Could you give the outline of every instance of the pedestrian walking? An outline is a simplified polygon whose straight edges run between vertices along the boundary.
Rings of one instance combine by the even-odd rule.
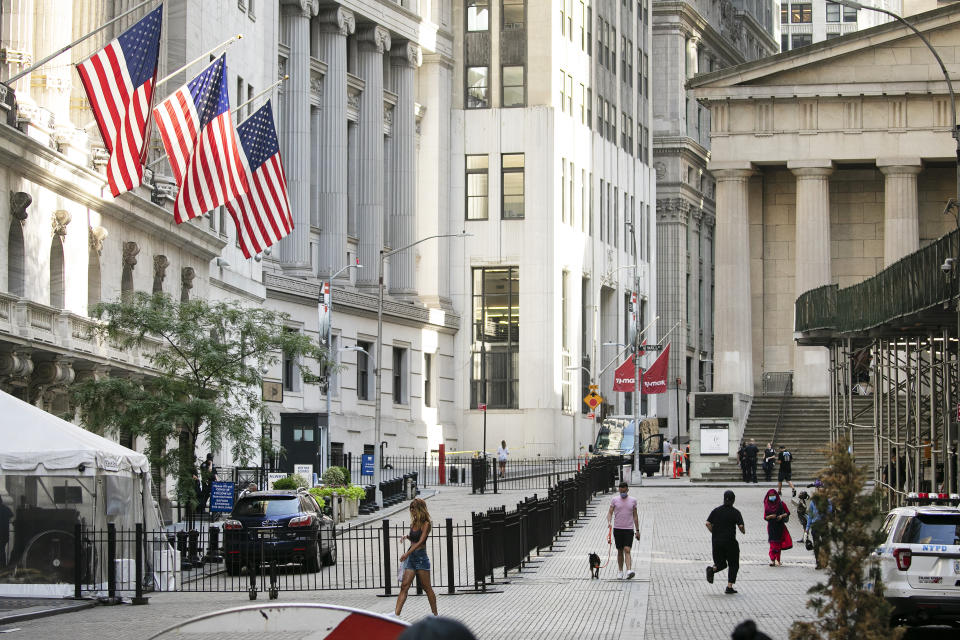
[[[763,469],[766,482],[770,482],[773,469],[776,463],[777,457],[776,450],[773,448],[772,443],[768,442],[763,454]]]
[[[497,456],[499,468],[499,477],[505,477],[505,472],[506,464],[509,453],[505,440],[502,440],[497,452]]]
[[[622,480],[619,485],[619,495],[612,498],[608,514],[608,527],[612,527],[612,534],[617,549],[618,579],[632,579],[635,575],[631,563],[631,551],[633,538],[639,539],[639,523],[636,499],[628,495],[629,484]],[[626,574],[624,570],[624,564],[626,568]]]
[[[812,550],[815,558],[815,568],[819,569],[823,568],[820,558],[820,550],[822,546],[822,525],[817,524],[822,520],[822,516],[819,511],[814,498],[816,494],[815,492],[823,486],[821,480],[817,479],[810,486],[814,491],[811,496],[808,505],[805,533],[812,546]],[[828,503],[828,513],[830,508]]]
[[[748,482],[757,483],[757,461],[759,452],[754,439],[751,439],[745,448],[744,453],[746,461],[747,471],[747,477],[745,481]]]
[[[409,510],[411,518],[411,528],[407,537],[411,544],[407,551],[399,557],[403,567],[402,580],[395,608],[395,615],[399,616],[407,598],[407,594],[414,577],[418,578],[427,596],[432,613],[437,616],[437,605],[436,596],[430,582],[430,562],[426,549],[426,542],[430,533],[432,525],[425,501],[420,498],[414,498],[409,505]]]
[[[670,441],[664,437],[662,447],[661,468],[662,475],[667,475],[667,472],[670,468],[670,463],[673,447]]]
[[[741,534],[745,534],[745,527],[741,512],[733,506],[735,501],[734,491],[726,490],[723,497],[723,504],[712,510],[707,519],[706,526],[712,536],[712,548],[713,564],[706,568],[706,578],[709,583],[713,583],[715,574],[729,567],[726,594],[733,594],[738,593],[734,587],[739,569],[739,547],[736,537],[736,529],[739,528]]]
[[[769,548],[770,566],[781,566],[781,552],[793,547],[792,539],[786,526],[790,513],[788,507],[782,502],[779,492],[771,488],[767,493],[764,502],[764,518],[767,522]]]
[[[792,490],[793,497],[796,497],[797,491],[792,482],[792,454],[785,446],[781,445],[777,456],[779,464],[778,479],[778,485],[777,492],[782,495],[782,485],[785,480]]]

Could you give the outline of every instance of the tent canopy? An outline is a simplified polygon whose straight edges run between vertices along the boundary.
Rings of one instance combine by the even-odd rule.
[[[3,392],[0,393],[0,472],[33,472],[36,476],[51,472],[58,474],[70,469],[76,475],[81,464],[86,468],[82,474],[95,474],[99,472],[149,472],[149,464],[146,456],[88,431]]]

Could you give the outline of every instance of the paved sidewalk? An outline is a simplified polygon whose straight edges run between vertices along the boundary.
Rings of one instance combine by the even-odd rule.
[[[723,595],[725,575],[719,573],[715,585],[706,584],[703,574],[709,559],[709,533],[703,524],[709,511],[721,501],[723,489],[688,484],[685,479],[644,479],[644,486],[630,489],[640,502],[642,536],[633,554],[637,576],[631,581],[616,581],[615,554],[598,581],[589,578],[587,554],[593,550],[606,559],[606,513],[610,495],[600,496],[590,505],[588,516],[520,574],[510,574],[509,584],[497,584],[498,593],[439,596],[440,613],[462,620],[483,640],[650,638],[725,639],[739,621],[751,617],[773,638],[784,639],[793,619],[809,619],[805,591],[818,580],[810,554],[799,547],[784,553],[785,567],[767,567],[765,527],[761,517],[764,488],[752,487],[737,488],[737,504],[746,519],[747,534],[741,543],[742,563],[737,596]],[[52,640],[101,640],[107,636],[142,640],[177,622],[206,612],[250,604],[245,593],[154,593],[149,606],[101,607],[40,620],[19,623],[20,631],[9,634],[10,638],[48,638]],[[434,519],[469,520],[469,512],[503,504],[511,508],[531,491],[510,491],[499,494],[469,495],[469,489],[442,487],[427,503]],[[395,599],[379,597],[374,591],[281,592],[279,602],[327,602],[385,613],[392,610]],[[402,615],[406,620],[417,620],[429,612],[426,597],[410,597]],[[791,520],[791,532],[799,539],[799,524]],[[389,516],[392,522],[407,518],[406,512]]]

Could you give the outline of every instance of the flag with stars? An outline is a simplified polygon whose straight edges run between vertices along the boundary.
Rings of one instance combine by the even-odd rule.
[[[147,146],[149,118],[156,78],[162,18],[162,5],[156,8],[98,52],[76,66],[99,128],[104,145],[110,155],[106,170],[109,187],[114,197],[131,190],[141,183]]]
[[[225,53],[190,82],[179,89],[155,108],[153,114],[179,189],[174,208],[174,217],[177,223],[192,219],[228,202],[247,192],[246,172],[234,125],[230,115]]]
[[[236,128],[247,163],[247,181],[249,191],[226,205],[236,225],[240,247],[246,259],[261,252],[290,233],[293,227],[285,179],[274,122],[271,104],[269,100],[265,105]]]

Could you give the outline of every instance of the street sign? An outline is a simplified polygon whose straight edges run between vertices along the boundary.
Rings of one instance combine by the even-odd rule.
[[[595,413],[590,412],[592,413],[587,414],[587,418],[592,420],[596,418]]]
[[[584,402],[592,409],[594,409],[601,404],[603,400],[601,396],[593,392],[591,392],[584,398]]]
[[[210,498],[210,512],[230,513],[234,505],[234,483],[227,481],[216,481],[212,483]]]
[[[486,411],[487,407],[488,406],[484,403],[482,403],[478,405],[478,410],[485,411]]]
[[[361,476],[370,476],[374,475],[374,454],[362,454],[361,467]]]
[[[309,464],[294,464],[294,474],[298,474],[304,477],[308,481],[312,478],[313,472],[313,465]]]
[[[598,385],[590,385],[588,386],[589,390],[594,391],[598,389]]]
[[[286,473],[278,472],[268,472],[268,478],[267,489],[273,489],[273,483],[280,479],[288,477]]]

